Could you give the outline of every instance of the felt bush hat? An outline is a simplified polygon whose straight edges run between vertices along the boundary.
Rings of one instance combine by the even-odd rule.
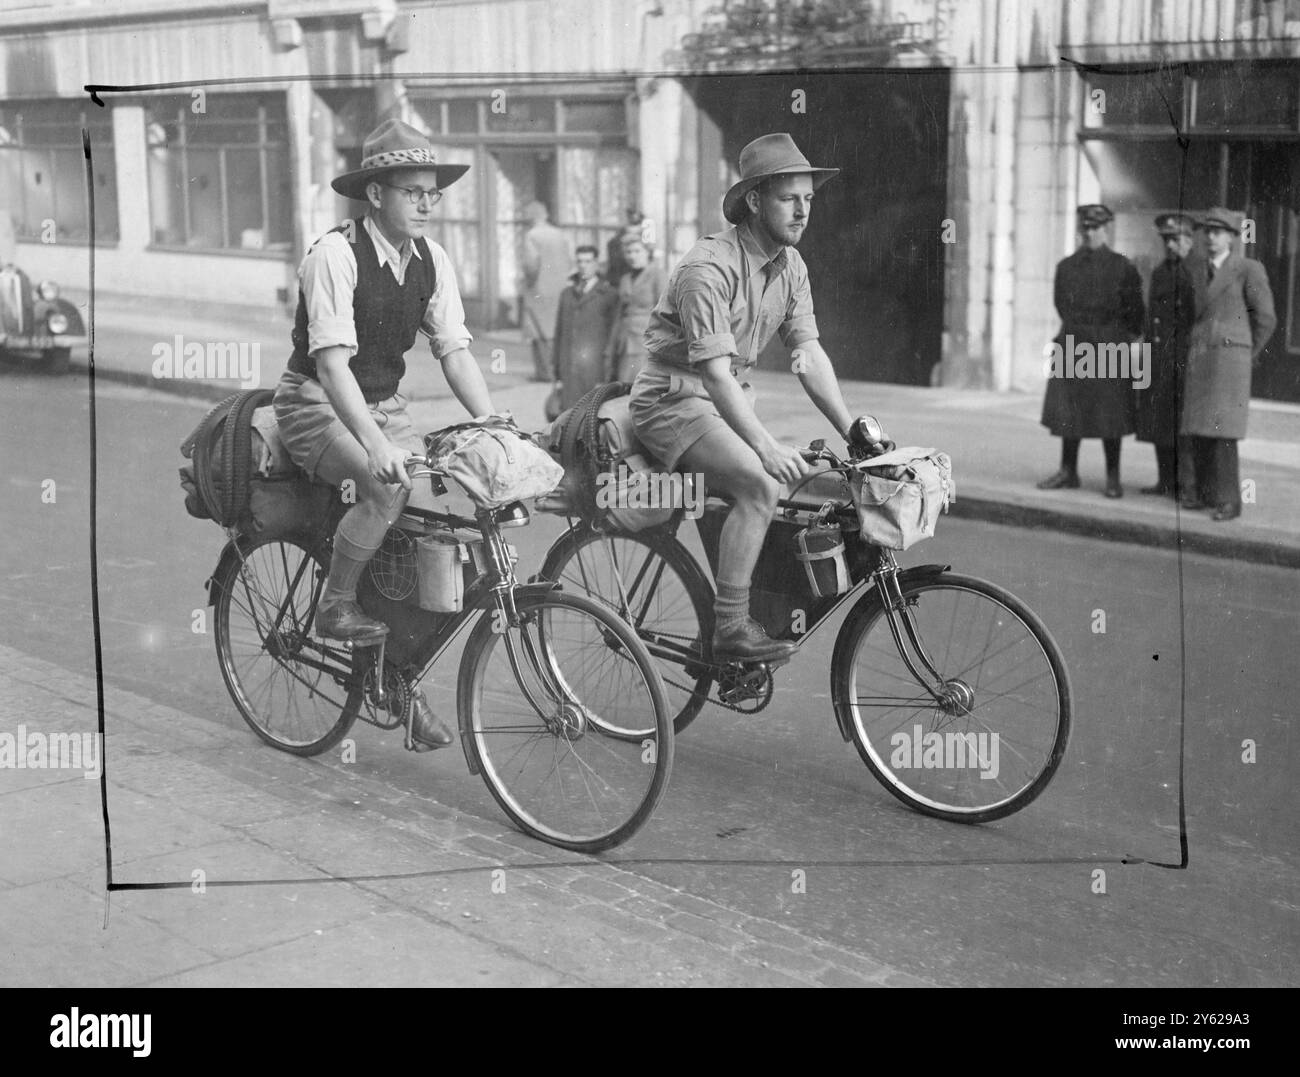
[[[727,193],[723,202],[723,215],[732,224],[739,224],[746,215],[744,201],[746,193],[767,178],[780,175],[810,173],[813,178],[814,190],[837,173],[840,169],[812,167],[788,133],[774,133],[754,139],[742,149],[739,158],[740,179]]]
[[[470,166],[461,164],[438,164],[428,139],[414,127],[398,119],[389,119],[381,123],[364,139],[361,167],[333,179],[331,186],[337,193],[364,202],[366,185],[394,171],[413,168],[434,171],[436,188],[443,190],[466,173]]]

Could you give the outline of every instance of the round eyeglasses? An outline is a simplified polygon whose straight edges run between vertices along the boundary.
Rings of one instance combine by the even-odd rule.
[[[442,192],[436,189],[428,190],[417,187],[408,187],[389,184],[383,185],[403,193],[408,203],[416,206],[422,199],[427,197],[431,206],[436,204],[442,199]]]

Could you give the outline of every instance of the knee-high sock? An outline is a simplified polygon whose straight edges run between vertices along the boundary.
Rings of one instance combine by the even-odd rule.
[[[715,632],[747,618],[749,612],[749,603],[750,589],[749,585],[735,585],[719,580],[714,606],[715,614]]]

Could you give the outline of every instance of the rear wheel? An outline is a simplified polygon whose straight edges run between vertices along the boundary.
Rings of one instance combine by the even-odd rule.
[[[239,711],[259,737],[278,748],[299,755],[314,755],[333,747],[346,734],[356,717],[356,707],[346,707],[352,660],[339,644],[316,635],[313,621],[327,571],[323,556],[294,539],[263,539],[240,546],[240,556],[224,559],[214,579],[216,648],[223,679]]]
[[[942,572],[926,578],[900,582],[901,594],[922,648],[940,678],[927,677],[940,697],[937,701],[905,665],[877,592],[868,593],[850,612],[837,639],[832,665],[832,699],[865,764],[890,792],[917,811],[951,820],[972,823],[1002,818],[1030,804],[1048,784],[1066,749],[1071,721],[1071,689],[1062,655],[1044,624],[1019,599],[990,582]]]
[[[641,827],[663,795],[671,768],[674,739],[657,669],[637,636],[603,604],[557,590],[544,594],[515,594],[520,624],[510,627],[496,609],[489,609],[480,619],[466,643],[459,676],[458,705],[464,743],[471,762],[503,810],[525,833],[566,849],[594,854],[625,841]],[[635,738],[610,733],[610,729],[643,729]]]
[[[702,642],[711,643],[713,628],[713,591],[692,556],[675,537],[656,532],[606,534],[584,527],[570,530],[553,544],[540,571],[543,578],[560,583],[566,592],[582,595],[607,605],[634,628],[659,668],[675,731],[681,733],[699,713],[707,699],[713,678],[703,660]]]

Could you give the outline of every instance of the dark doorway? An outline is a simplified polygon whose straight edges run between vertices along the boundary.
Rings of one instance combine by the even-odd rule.
[[[914,70],[882,69],[865,71],[700,76],[687,82],[687,89],[721,134],[721,144],[702,137],[701,175],[707,182],[724,165],[734,173],[741,148],[758,135],[787,130],[813,165],[841,168],[840,174],[820,188],[810,227],[799,249],[808,265],[821,338],[841,377],[929,385],[932,367],[941,359],[944,265],[941,231],[946,209],[948,71],[938,69]],[[785,367],[789,361],[784,349],[775,346],[763,355],[761,367]],[[720,218],[720,204],[700,207],[706,225]],[[715,184],[704,182],[702,194],[712,200]]]

